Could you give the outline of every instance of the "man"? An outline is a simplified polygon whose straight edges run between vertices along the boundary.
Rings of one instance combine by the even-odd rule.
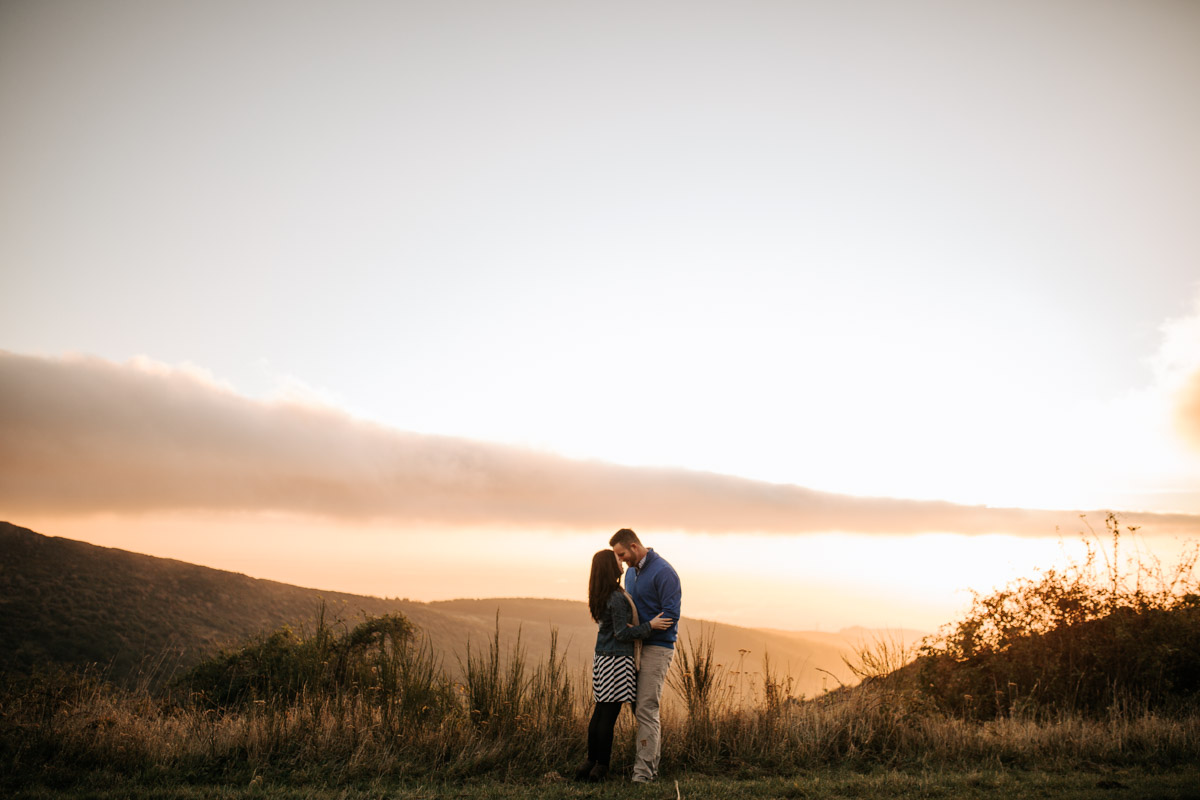
[[[650,782],[657,777],[661,751],[660,730],[660,703],[662,691],[673,657],[680,616],[681,586],[677,573],[669,563],[652,549],[644,547],[634,530],[623,528],[613,535],[609,543],[620,560],[628,566],[624,586],[633,599],[641,621],[649,620],[661,613],[675,622],[665,630],[655,630],[643,643],[640,669],[638,673],[635,715],[637,722],[637,752],[632,780],[637,783]]]

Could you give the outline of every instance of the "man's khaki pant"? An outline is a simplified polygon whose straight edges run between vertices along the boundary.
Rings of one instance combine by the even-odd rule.
[[[633,773],[633,781],[653,781],[657,776],[661,750],[660,702],[664,684],[674,655],[674,649],[651,645],[643,645],[637,683],[637,697],[635,713],[637,724],[636,755]]]

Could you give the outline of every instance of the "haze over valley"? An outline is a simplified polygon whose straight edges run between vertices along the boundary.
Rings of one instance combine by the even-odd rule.
[[[320,614],[338,631],[351,628],[366,617],[400,612],[417,626],[419,638],[427,638],[448,673],[458,676],[470,646],[477,652],[486,648],[498,628],[506,654],[519,642],[531,664],[546,661],[554,632],[559,653],[577,678],[589,671],[596,629],[584,602],[528,598],[464,599],[430,603],[308,589],[44,535],[6,523],[0,523],[0,606],[6,610],[0,622],[0,636],[6,645],[0,659],[0,670],[26,674],[57,667],[94,668],[116,683],[163,685],[204,659],[287,625],[311,636]],[[856,680],[843,659],[879,639],[915,645],[924,632],[849,629],[834,633],[758,630],[687,618],[680,629],[684,642],[713,636],[719,663],[746,674],[746,692],[758,683],[765,654],[779,673],[791,676],[796,693],[811,696]]]

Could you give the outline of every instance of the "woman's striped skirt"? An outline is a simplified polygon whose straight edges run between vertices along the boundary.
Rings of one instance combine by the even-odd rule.
[[[593,671],[593,689],[595,702],[635,702],[637,673],[634,656],[596,654],[594,658]]]

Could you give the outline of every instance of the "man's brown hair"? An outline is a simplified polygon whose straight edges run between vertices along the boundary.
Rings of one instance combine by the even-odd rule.
[[[635,543],[641,545],[640,539],[632,529],[622,528],[615,533],[611,538],[609,543],[610,547],[614,547],[619,544],[626,547]]]

